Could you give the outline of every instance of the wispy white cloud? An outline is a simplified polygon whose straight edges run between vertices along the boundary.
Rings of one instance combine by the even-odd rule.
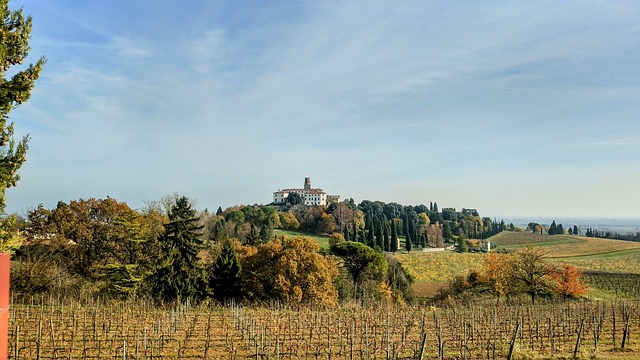
[[[295,6],[270,3],[255,9],[236,4],[183,5],[173,22],[174,2],[158,1],[151,5],[85,4],[66,14],[53,6],[23,4],[26,12],[35,11],[34,24],[45,14],[51,14],[41,27],[34,27],[33,53],[44,54],[50,59],[31,100],[20,112],[35,140],[23,178],[61,178],[72,171],[77,181],[28,182],[16,203],[40,203],[26,193],[55,198],[80,188],[89,193],[111,191],[133,204],[178,191],[192,194],[206,207],[246,202],[267,202],[283,177],[321,177],[345,196],[376,198],[378,191],[393,200],[393,194],[414,194],[416,199],[457,201],[456,192],[498,209],[502,191],[499,175],[517,182],[520,195],[528,187],[543,194],[553,183],[540,187],[522,169],[537,171],[569,161],[588,167],[638,165],[639,158],[627,153],[637,145],[640,75],[635,61],[640,51],[640,16],[638,8],[625,2],[504,2],[485,4],[365,1],[300,3]],[[119,16],[103,17],[106,8]],[[485,204],[464,204],[482,209]],[[78,19],[61,25],[61,19]]]

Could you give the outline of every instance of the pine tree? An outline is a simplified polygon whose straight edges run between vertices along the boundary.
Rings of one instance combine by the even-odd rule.
[[[170,222],[164,225],[166,231],[160,236],[161,255],[162,261],[156,273],[153,286],[156,294],[163,301],[171,301],[200,300],[205,294],[204,269],[199,265],[198,252],[205,247],[200,232],[203,227],[198,225],[199,219],[196,215],[196,211],[192,209],[188,199],[184,196],[177,199],[170,209],[168,216]]]
[[[9,112],[28,100],[31,92],[45,62],[44,57],[34,64],[30,64],[27,69],[16,71],[9,78],[5,78],[9,69],[13,66],[22,64],[30,49],[28,44],[32,27],[32,16],[24,16],[21,9],[16,11],[8,10],[8,0],[0,0],[0,10],[2,18],[0,22],[0,214],[4,213],[6,205],[6,189],[16,185],[20,178],[17,173],[26,160],[29,139],[27,135],[17,142],[13,138],[14,132],[14,123],[8,123],[8,116]],[[0,226],[0,253],[19,245],[18,240],[9,229],[15,220],[14,215],[3,220]]]
[[[209,287],[212,292],[212,296],[216,299],[222,301],[227,301],[233,299],[238,299],[242,297],[243,292],[241,272],[241,267],[235,250],[232,245],[230,240],[225,240],[222,246],[221,253],[212,266],[209,271]]]

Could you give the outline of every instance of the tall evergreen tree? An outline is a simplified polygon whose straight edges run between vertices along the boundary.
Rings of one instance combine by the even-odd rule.
[[[209,287],[212,291],[212,295],[216,300],[225,301],[241,298],[243,293],[241,271],[241,267],[235,250],[232,245],[230,240],[226,239],[223,243],[221,252],[209,271]]]
[[[395,253],[398,249],[398,236],[396,224],[395,224],[392,219],[391,226],[391,246],[390,251],[394,252]]]
[[[553,220],[548,230],[548,234],[550,235],[554,235],[557,234],[557,226],[555,220]]]
[[[164,225],[165,231],[160,237],[161,255],[162,261],[155,274],[153,286],[156,294],[162,301],[174,301],[197,300],[202,298],[206,293],[204,277],[204,270],[199,263],[198,254],[204,247],[201,231],[203,227],[198,224],[199,219],[196,215],[196,210],[192,209],[188,199],[184,196],[177,199],[168,213],[169,223]]]
[[[405,248],[409,253],[412,249],[412,242],[411,237],[408,233],[405,238]]]
[[[384,247],[384,251],[389,252],[391,251],[390,234],[390,226],[388,221],[384,221],[386,222],[383,222],[383,229]]]
[[[381,251],[385,251],[384,238],[384,233],[383,226],[382,222],[378,221],[376,227],[376,244],[380,249]]]
[[[7,0],[1,0],[0,5],[1,18],[0,23],[0,214],[4,213],[6,204],[5,193],[7,188],[15,186],[20,178],[17,173],[26,160],[29,139],[26,135],[16,142],[14,138],[14,123],[8,123],[8,116],[9,112],[28,100],[31,92],[45,62],[44,57],[34,64],[30,64],[25,70],[11,71],[12,75],[6,78],[7,73],[12,66],[21,65],[31,49],[28,44],[32,27],[32,16],[24,16],[21,9],[16,11],[9,10]],[[15,216],[11,216],[0,223],[0,253],[19,245],[19,240],[10,229],[11,225],[15,220]]]
[[[443,228],[443,236],[445,240],[449,241],[453,238],[453,234],[451,229],[450,222],[448,221],[444,223]]]
[[[375,248],[375,229],[373,225],[373,220],[369,217],[368,223],[367,221],[366,224],[366,230],[365,228],[366,236],[366,245],[372,248]]]
[[[575,224],[573,227],[573,234],[575,235],[579,235],[579,231],[577,226]]]

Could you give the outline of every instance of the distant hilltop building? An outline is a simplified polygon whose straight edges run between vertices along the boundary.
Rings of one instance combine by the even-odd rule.
[[[296,188],[282,189],[273,193],[273,204],[285,204],[290,193],[298,193],[304,201],[304,205],[326,205],[330,203],[339,201],[339,195],[327,195],[321,188],[311,188],[311,181],[310,177],[305,177],[304,188]]]

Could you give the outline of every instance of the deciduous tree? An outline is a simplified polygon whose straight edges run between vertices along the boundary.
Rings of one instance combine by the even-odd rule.
[[[491,292],[495,294],[498,299],[502,296],[504,296],[508,294],[510,283],[510,262],[509,255],[505,254],[490,253],[485,255],[482,269],[480,273],[480,280],[488,286]]]
[[[320,246],[308,237],[296,237],[283,240],[273,240],[258,247],[254,254],[242,258],[245,288],[255,299],[272,299],[294,304],[309,303],[335,304],[337,300],[337,291],[334,284],[338,271],[335,263],[319,254]]]
[[[555,280],[558,293],[565,298],[576,298],[584,294],[588,293],[588,287],[582,276],[582,270],[570,264],[564,264],[552,271],[550,276]]]
[[[540,296],[548,295],[553,291],[554,287],[551,276],[554,271],[553,267],[548,264],[544,259],[546,253],[544,250],[536,248],[526,248],[515,253],[510,269],[513,283],[520,291],[529,295],[533,303],[535,303],[536,298]]]

